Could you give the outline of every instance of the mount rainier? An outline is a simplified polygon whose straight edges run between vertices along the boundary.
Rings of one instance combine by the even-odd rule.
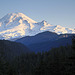
[[[16,38],[20,38],[26,36],[33,36],[37,34],[45,31],[49,31],[54,32],[58,34],[62,34],[69,33],[75,34],[75,30],[70,28],[66,28],[59,25],[54,26],[50,24],[49,24],[44,20],[41,22],[37,22],[31,19],[22,13],[10,13],[4,16],[4,17],[0,19],[0,39],[4,39],[9,40]]]

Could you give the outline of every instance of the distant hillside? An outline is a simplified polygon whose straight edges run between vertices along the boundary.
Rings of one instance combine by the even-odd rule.
[[[38,34],[34,36],[30,36],[24,37],[20,39],[16,40],[16,42],[19,42],[25,45],[27,45],[27,47],[33,51],[37,52],[40,51],[46,51],[52,48],[56,48],[57,47],[71,45],[72,43],[72,36],[75,35],[75,34],[62,34],[58,35],[58,34],[52,32],[46,31],[47,32],[43,32]]]
[[[59,38],[58,34],[52,32],[46,31],[47,32],[43,32],[38,34],[34,36],[28,36],[21,38],[15,41],[18,42],[19,42],[25,45],[30,45],[31,44],[44,42],[49,41],[53,41]]]
[[[30,52],[28,48],[24,45],[20,43],[13,42],[6,40],[0,40],[0,53],[3,53],[6,57],[7,58],[8,57],[10,59],[16,56],[18,56],[22,54]]]
[[[70,37],[66,38],[62,38],[54,41],[49,41],[40,43],[36,43],[34,44],[28,45],[28,48],[32,50],[33,51],[38,52],[47,51],[53,48],[57,48],[57,47],[70,45],[72,44],[72,38]]]

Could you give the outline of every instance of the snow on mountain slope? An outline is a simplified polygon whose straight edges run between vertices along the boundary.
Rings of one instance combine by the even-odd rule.
[[[9,39],[7,40],[15,38],[20,38],[26,36],[33,36],[39,33],[46,31],[50,31],[55,32],[59,34],[70,33],[75,33],[75,30],[70,28],[66,28],[59,25],[54,26],[49,24],[44,20],[41,22],[37,22],[31,19],[22,13],[10,13],[8,14],[1,19],[0,20],[0,37],[1,35],[0,39]]]

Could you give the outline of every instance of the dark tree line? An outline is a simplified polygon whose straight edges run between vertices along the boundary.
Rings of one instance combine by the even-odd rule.
[[[36,53],[32,52],[33,53],[29,53],[23,54],[19,56],[17,56],[13,59],[12,60],[11,62],[5,60],[7,60],[5,57],[5,53],[3,51],[4,47],[2,44],[0,47],[0,75],[51,75],[55,74],[56,75],[56,74],[63,75],[75,75],[75,38],[73,38],[72,41],[72,46],[70,46],[62,47],[62,46],[58,48],[54,48],[49,51],[40,53],[41,52]]]

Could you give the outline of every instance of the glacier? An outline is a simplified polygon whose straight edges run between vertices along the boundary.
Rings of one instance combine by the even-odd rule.
[[[75,34],[75,29],[70,28],[66,28],[59,25],[53,25],[46,23],[48,22],[44,20],[41,22],[37,22],[28,17],[22,13],[10,13],[4,16],[4,17],[0,19],[0,39],[10,40],[15,38],[19,38],[27,36],[33,36],[39,33],[46,31],[54,32],[58,34],[63,34],[68,33]]]

